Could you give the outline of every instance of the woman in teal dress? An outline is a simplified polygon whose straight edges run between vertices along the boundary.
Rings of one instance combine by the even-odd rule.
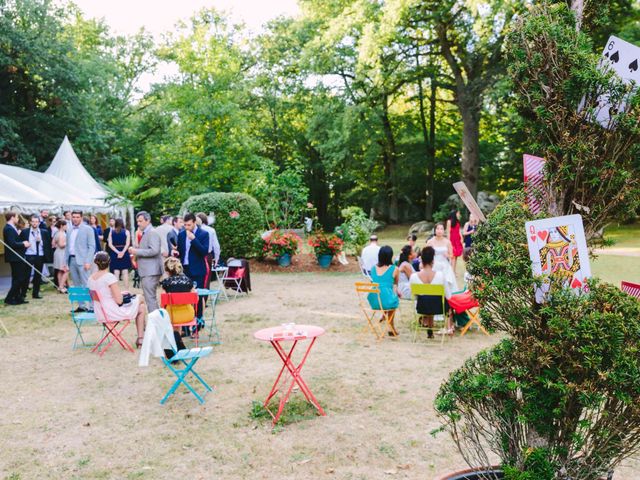
[[[381,309],[384,310],[384,315],[388,318],[390,327],[389,335],[394,337],[398,335],[394,325],[394,319],[396,310],[399,304],[399,298],[395,290],[398,282],[398,269],[393,263],[393,249],[389,246],[384,246],[380,248],[378,256],[378,264],[372,268],[370,275],[372,282],[379,285],[381,306],[379,305],[378,296],[372,293],[368,295],[368,300],[371,308],[377,310]]]

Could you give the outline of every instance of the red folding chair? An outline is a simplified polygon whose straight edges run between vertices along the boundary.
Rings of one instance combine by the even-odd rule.
[[[123,349],[134,352],[133,348],[129,345],[122,335],[125,328],[129,326],[131,320],[110,320],[107,316],[99,297],[98,293],[94,290],[89,291],[93,304],[97,322],[103,324],[104,328],[104,335],[96,344],[90,352],[97,352],[102,357],[114,342],[119,343]],[[101,345],[108,340],[107,345],[102,349]]]
[[[245,272],[245,268],[234,268],[230,267],[226,277],[225,278],[225,287],[233,289],[235,294],[233,299],[237,298],[238,294],[243,292],[242,287],[242,283],[244,276]]]
[[[199,334],[197,318],[197,312],[199,300],[199,295],[195,292],[182,292],[178,293],[161,293],[161,307],[166,309],[168,307],[183,305],[192,305],[194,310],[194,317],[191,322],[177,324],[173,326],[188,327],[195,327],[193,336],[197,348],[199,341]]]
[[[634,297],[640,299],[640,284],[631,283],[631,282],[622,281],[621,284],[621,290]]]

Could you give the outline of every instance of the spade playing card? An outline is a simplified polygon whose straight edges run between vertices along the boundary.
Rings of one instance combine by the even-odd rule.
[[[640,82],[640,73],[639,69],[640,55],[640,48],[615,36],[611,36],[604,48],[600,62],[600,68],[606,71],[611,70],[615,72],[626,84],[632,83],[637,86]],[[603,94],[598,97],[594,105],[594,120],[598,122],[602,127],[609,129],[614,127],[612,119],[616,114],[625,110],[627,101],[624,99],[613,101],[608,94]],[[584,98],[581,103],[580,110],[585,106]]]
[[[542,284],[536,287],[536,301],[542,304],[546,299],[550,291],[551,279],[560,281],[564,288],[570,288],[577,292],[586,291],[587,286],[586,281],[591,277],[591,273],[587,247],[581,215],[575,215],[549,218],[527,222],[526,227],[530,257],[534,276],[541,277]]]

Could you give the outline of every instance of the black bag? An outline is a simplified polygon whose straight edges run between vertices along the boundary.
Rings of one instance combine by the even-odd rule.
[[[124,292],[122,302],[120,305],[130,304],[133,298],[137,297],[136,296],[135,294],[125,293]]]

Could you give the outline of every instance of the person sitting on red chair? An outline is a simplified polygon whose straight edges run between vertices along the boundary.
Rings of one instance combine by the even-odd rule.
[[[178,234],[178,248],[180,259],[184,269],[184,273],[196,284],[197,288],[205,288],[210,274],[210,268],[206,261],[206,258],[209,252],[209,234],[205,231],[197,227],[195,214],[187,213],[184,217],[184,225],[185,229]],[[202,306],[206,302],[206,298],[202,297],[198,307],[197,317],[202,319]]]

